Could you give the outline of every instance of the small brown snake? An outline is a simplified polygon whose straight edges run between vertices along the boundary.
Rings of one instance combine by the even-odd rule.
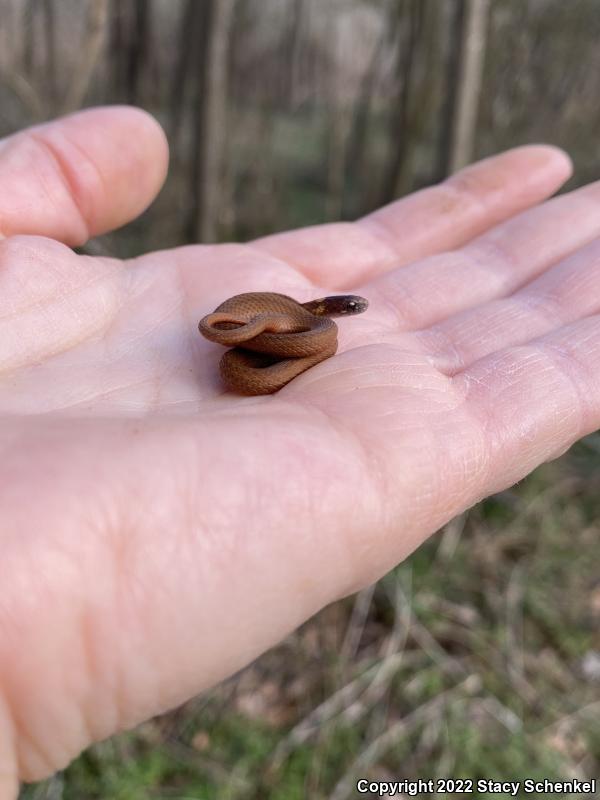
[[[200,333],[209,340],[233,348],[224,354],[220,363],[220,371],[223,382],[229,390],[246,395],[258,395],[276,392],[304,371],[335,354],[337,347],[337,325],[330,318],[361,313],[368,308],[368,300],[354,295],[329,296],[302,304],[285,295],[267,292],[254,292],[237,295],[228,299],[199,322]]]

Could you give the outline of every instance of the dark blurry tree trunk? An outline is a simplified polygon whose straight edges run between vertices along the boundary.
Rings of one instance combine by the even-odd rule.
[[[203,52],[206,46],[205,37],[207,28],[206,21],[206,7],[195,0],[188,0],[181,16],[181,24],[178,37],[179,53],[173,71],[173,80],[170,93],[169,125],[170,137],[174,151],[177,152],[181,139],[189,78],[192,71],[198,74],[204,61]]]
[[[409,120],[409,100],[416,57],[417,43],[422,23],[422,17],[423,11],[420,0],[407,0],[397,11],[398,16],[394,24],[395,29],[399,37],[397,70],[400,84],[400,93],[396,100],[396,111],[392,118],[392,137],[395,144],[394,154],[387,179],[384,184],[382,200],[385,204],[399,195],[397,189],[403,169],[405,159],[407,155],[407,147]],[[404,22],[406,16],[408,31],[404,42],[401,27]]]
[[[110,18],[110,60],[113,89],[128,103],[139,104],[143,93],[147,90],[155,94],[159,75],[152,69],[155,63],[153,37],[154,32],[152,23],[154,6],[153,0],[112,0]]]
[[[367,135],[372,105],[383,55],[386,51],[386,42],[389,35],[388,26],[384,20],[379,38],[375,44],[369,65],[363,76],[355,105],[352,114],[346,152],[345,174],[347,186],[344,194],[343,217],[355,217],[365,210],[362,203],[356,209],[353,201],[353,190],[355,186],[364,187],[367,178],[366,169],[368,146]]]
[[[348,111],[341,102],[337,107],[333,107],[333,112],[330,118],[329,131],[328,165],[327,176],[326,217],[328,221],[336,221],[342,219],[344,192],[345,158],[350,122]]]
[[[108,20],[109,0],[92,0],[89,7],[85,38],[80,47],[81,56],[79,64],[74,71],[74,76],[64,102],[63,111],[71,111],[80,108],[84,100],[105,39]]]
[[[35,24],[37,0],[25,0],[23,7],[23,30],[24,34],[23,39],[24,44],[23,53],[23,61],[24,69],[29,78],[33,77],[34,65],[35,41]]]
[[[125,65],[124,67],[126,49],[125,42],[125,23],[124,19],[125,15],[126,7],[123,0],[110,0],[109,28],[109,56],[110,78],[111,87],[116,97],[120,98],[124,98],[123,89],[123,76],[125,72]]]
[[[44,30],[45,54],[45,87],[47,94],[49,107],[54,108],[57,101],[56,51],[56,36],[55,13],[54,0],[43,0],[42,6]]]
[[[0,68],[4,73],[7,69],[9,64],[12,66],[18,58],[15,48],[15,43],[17,43],[19,37],[15,36],[15,10],[13,4],[9,3],[3,10],[2,39],[2,45],[0,48]],[[22,37],[22,29],[20,33]]]
[[[213,242],[217,240],[221,195],[220,188],[226,140],[225,136],[228,92],[228,62],[229,34],[236,0],[203,0],[206,8],[203,54],[204,60],[197,76],[196,116],[195,125],[195,153],[193,174],[194,188],[194,202],[191,226],[193,239],[205,242]]]
[[[282,62],[288,65],[287,82],[287,94],[289,107],[293,109],[299,104],[300,100],[299,88],[303,80],[302,65],[302,54],[303,26],[305,15],[305,0],[293,0],[293,8],[290,17],[289,35],[285,44],[287,49],[282,55]]]
[[[449,161],[449,172],[454,172],[467,164],[472,160],[485,57],[485,49],[489,10],[489,0],[463,0],[459,66],[458,71],[457,91],[453,118],[451,147]]]
[[[402,87],[398,103],[398,113],[393,124],[393,136],[397,142],[395,154],[383,192],[383,201],[388,202],[414,189],[417,154],[420,144],[426,139],[429,126],[433,124],[434,113],[441,92],[442,15],[437,0],[410,0],[408,4],[409,25],[408,38],[400,64],[400,73],[402,77]]]
[[[462,9],[462,0],[452,0],[444,9],[444,18],[442,22],[446,33],[445,42],[448,51],[446,55],[442,78],[443,86],[440,113],[439,138],[437,150],[436,165],[432,175],[432,181],[439,182],[448,175],[450,158],[452,147],[452,130],[455,107],[456,103],[460,56],[459,48],[457,44],[460,40],[463,20]]]
[[[29,115],[28,123],[41,121],[49,115],[43,88],[38,89],[36,78],[38,63],[35,56],[37,19],[36,8],[36,0],[21,0],[21,2],[10,5],[4,9],[0,21],[3,29],[4,41],[8,46],[4,45],[0,57],[0,77],[2,84],[8,88],[20,102]]]
[[[396,189],[398,197],[435,181],[438,175],[438,165],[442,127],[442,112],[444,100],[446,64],[451,43],[448,36],[453,9],[450,1],[441,4],[434,0],[426,0],[424,12],[422,33],[418,50],[419,66],[411,99],[411,111],[409,121],[409,134],[408,151]],[[428,151],[425,164],[419,163],[418,151],[426,147]]]
[[[57,98],[56,65],[56,36],[54,0],[27,0],[24,6],[24,20],[23,39],[24,43],[23,58],[24,71],[27,77],[20,75],[18,79],[20,83],[31,83],[33,93],[37,94],[41,101],[46,113],[55,110]]]
[[[331,60],[326,72],[326,87],[328,99],[327,106],[329,110],[327,161],[327,185],[325,211],[326,218],[331,221],[340,220],[342,215],[347,142],[351,125],[350,107],[344,94],[345,80],[340,68],[339,37],[335,12],[332,8],[327,14],[328,37],[328,52]]]
[[[152,17],[152,0],[135,0],[133,6],[132,23],[130,27],[130,38],[126,52],[126,89],[128,102],[135,104],[138,100],[140,93],[141,76],[147,73],[152,47],[151,37],[152,33],[151,21]]]

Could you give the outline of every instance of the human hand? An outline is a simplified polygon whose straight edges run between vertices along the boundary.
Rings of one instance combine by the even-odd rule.
[[[167,158],[164,136],[147,116],[132,109],[108,108],[84,112],[15,136],[0,144],[0,272],[0,797],[15,796],[18,780],[37,780],[62,767],[89,743],[178,704],[243,666],[329,602],[367,585],[396,564],[446,521],[484,496],[508,486],[600,424],[600,251],[597,185],[540,204],[570,175],[568,158],[553,148],[527,146],[481,162],[443,184],[394,203],[355,224],[339,223],[269,237],[246,245],[189,246],[125,261],[76,255],[67,247],[130,220],[150,202],[164,178]],[[368,313],[340,324],[340,352],[269,397],[244,398],[223,394],[216,369],[221,350],[198,335],[197,320],[232,294],[256,290],[279,291],[304,301],[343,290],[369,299]]]

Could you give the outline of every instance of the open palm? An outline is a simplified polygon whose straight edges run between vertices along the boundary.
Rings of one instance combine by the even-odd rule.
[[[68,246],[134,218],[156,194],[166,170],[165,138],[151,119],[134,109],[110,108],[85,112],[16,136],[0,144],[0,289],[0,752],[0,787],[15,794],[17,779],[37,779],[63,766],[87,743],[177,704],[247,663],[324,605],[377,579],[455,514],[561,452],[600,423],[600,188],[591,186],[541,204],[570,174],[569,160],[553,147],[523,147],[480,163],[440,185],[399,201],[354,224],[340,223],[273,236],[245,245],[191,246],[149,254],[127,262],[76,255]],[[369,298],[369,311],[340,323],[340,352],[269,397],[243,398],[222,392],[216,367],[222,350],[199,337],[196,322],[230,295],[248,291],[279,291],[302,301],[347,290]]]

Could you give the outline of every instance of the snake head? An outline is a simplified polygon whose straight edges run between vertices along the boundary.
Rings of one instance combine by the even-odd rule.
[[[336,317],[354,315],[364,312],[368,307],[368,302],[365,298],[355,295],[337,295],[323,298],[303,304],[306,309],[318,316]]]
[[[354,295],[341,296],[342,304],[339,313],[342,315],[352,315],[362,313],[368,308],[368,300],[360,296]]]

